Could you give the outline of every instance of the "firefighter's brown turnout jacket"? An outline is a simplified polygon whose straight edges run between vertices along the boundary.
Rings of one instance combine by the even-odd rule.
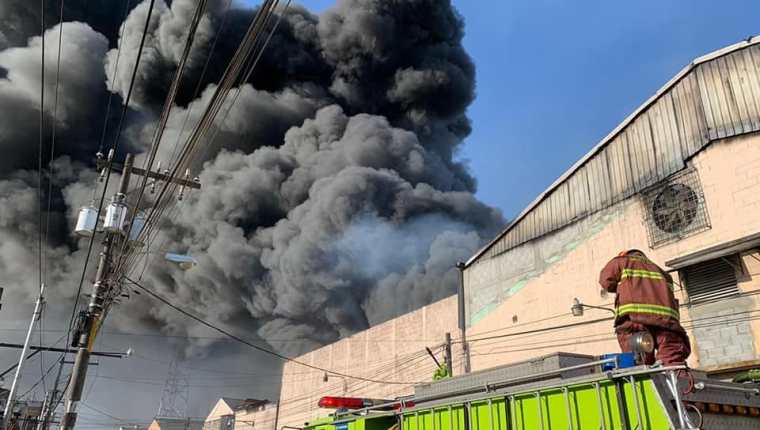
[[[656,326],[677,331],[684,331],[679,321],[679,306],[673,292],[673,281],[671,276],[643,255],[637,252],[618,256],[612,259],[604,268],[600,274],[600,284],[607,292],[616,293],[615,305],[616,311],[615,326],[627,320],[647,325]]]

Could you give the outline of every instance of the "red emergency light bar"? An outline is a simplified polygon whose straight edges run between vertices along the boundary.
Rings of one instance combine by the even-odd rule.
[[[320,399],[317,405],[322,408],[341,409],[360,409],[366,407],[372,406],[372,402],[366,402],[365,399],[344,397],[325,396]]]
[[[322,408],[337,409],[359,409],[382,405],[388,405],[377,410],[396,410],[402,407],[402,403],[400,402],[392,404],[392,400],[373,399],[345,397],[326,396],[319,399],[318,406]],[[403,403],[404,408],[409,408],[414,406],[414,402],[410,401],[407,401]]]

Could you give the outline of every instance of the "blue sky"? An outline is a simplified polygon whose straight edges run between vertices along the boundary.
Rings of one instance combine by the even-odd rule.
[[[465,46],[477,65],[477,98],[469,110],[474,129],[460,156],[467,159],[479,183],[478,197],[487,203],[501,208],[507,217],[513,217],[638,106],[694,58],[760,32],[760,0],[640,0],[629,2],[614,2],[599,0],[453,0],[466,22]],[[302,0],[302,4],[317,13],[335,2],[330,0]]]

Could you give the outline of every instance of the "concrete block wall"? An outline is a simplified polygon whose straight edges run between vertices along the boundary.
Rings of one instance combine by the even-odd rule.
[[[702,326],[698,325],[693,328],[694,345],[698,351],[700,367],[708,369],[717,368],[721,366],[729,366],[736,363],[749,361],[755,359],[755,351],[753,333],[749,321],[740,320],[750,315],[754,300],[747,298],[731,299],[715,303],[704,305],[692,310],[692,317],[706,321]]]

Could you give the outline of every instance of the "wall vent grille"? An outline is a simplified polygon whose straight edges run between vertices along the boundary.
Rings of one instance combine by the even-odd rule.
[[[693,169],[687,169],[668,178],[645,190],[641,194],[645,212],[645,223],[648,231],[649,243],[652,248],[668,244],[710,228],[710,222],[698,173]]]

